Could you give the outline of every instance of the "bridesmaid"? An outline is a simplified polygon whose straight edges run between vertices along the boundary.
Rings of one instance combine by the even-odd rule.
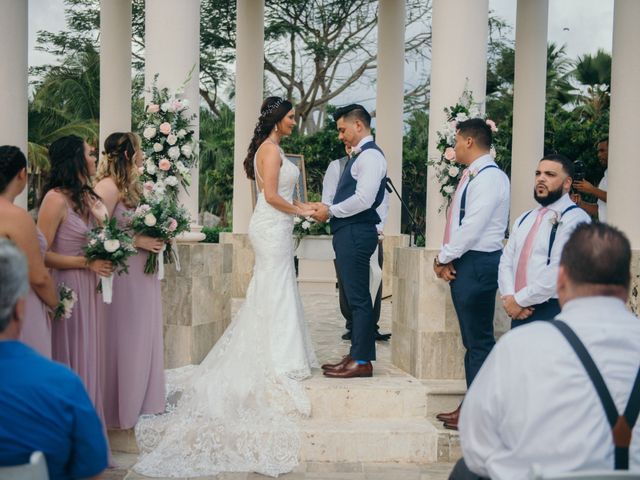
[[[129,273],[114,277],[113,303],[106,306],[106,370],[105,415],[108,428],[126,429],[134,427],[140,414],[155,414],[163,412],[165,403],[163,353],[162,311],[160,282],[155,274],[144,274],[144,266],[150,251],[159,253],[164,245],[162,240],[142,235],[136,235],[133,242],[140,252],[129,259]],[[105,140],[103,156],[100,162],[95,190],[101,197],[111,216],[115,216],[120,227],[126,229],[129,225],[127,214],[139,204],[141,188],[138,178],[138,168],[142,165],[143,157],[138,137],[131,133],[113,133]]]
[[[55,269],[54,276],[57,283],[64,283],[76,292],[78,299],[70,318],[54,322],[52,332],[52,358],[72,368],[80,376],[99,415],[103,421],[103,375],[104,361],[103,304],[96,292],[98,275],[108,276],[112,270],[111,262],[103,260],[85,261],[83,249],[87,242],[87,232],[101,222],[108,213],[90,184],[90,179],[96,170],[96,161],[88,144],[74,134],[59,139],[52,143],[49,149],[51,168],[50,178],[44,188],[38,219],[38,225],[50,246],[45,256],[46,266]]]
[[[27,185],[26,158],[19,148],[14,146],[0,146],[0,237],[10,238],[25,254],[28,260],[30,289],[27,299],[24,322],[22,328],[20,340],[48,358],[51,358],[51,324],[46,307],[53,309],[57,306],[58,298],[53,281],[44,263],[44,256],[47,246],[46,240],[35,224],[28,212],[12,203]]]

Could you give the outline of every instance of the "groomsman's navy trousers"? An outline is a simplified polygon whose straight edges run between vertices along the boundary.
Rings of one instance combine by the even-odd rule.
[[[333,245],[336,256],[336,263],[339,278],[342,283],[348,306],[351,312],[353,326],[350,355],[356,360],[369,361],[376,359],[375,344],[375,323],[373,313],[373,307],[369,287],[369,269],[370,259],[378,243],[376,225],[365,223],[346,224],[333,234]]]
[[[454,306],[458,317],[463,344],[466,350],[464,360],[467,387],[471,384],[476,375],[495,343],[493,324],[497,287],[498,269],[501,251],[491,252],[468,251],[461,257],[453,261],[453,265],[456,271],[456,279],[450,282],[451,293]]]
[[[531,306],[535,309],[534,310],[531,316],[524,320],[511,320],[511,329],[539,320],[551,320],[555,318],[555,316],[559,314],[561,310],[558,299],[553,298],[543,303]]]

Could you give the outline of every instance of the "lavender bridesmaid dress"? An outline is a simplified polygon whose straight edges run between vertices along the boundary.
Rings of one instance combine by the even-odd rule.
[[[34,349],[47,358],[51,358],[52,353],[51,336],[51,324],[46,310],[46,306],[31,288],[26,301],[25,318],[20,336],[20,340]],[[37,229],[38,240],[41,254],[43,259],[47,248],[47,243],[46,239],[39,229]]]
[[[104,422],[103,400],[104,364],[104,305],[96,290],[98,279],[96,274],[88,269],[53,270],[55,285],[62,283],[76,292],[78,299],[69,319],[55,320],[52,327],[52,358],[68,366],[80,376],[100,418]],[[67,216],[59,226],[51,246],[50,251],[69,256],[84,256],[83,248],[87,242],[87,232],[94,226],[92,221],[88,224],[71,208],[67,206]]]
[[[129,273],[114,277],[113,288],[113,303],[106,306],[106,366],[105,415],[108,428],[126,429],[134,427],[140,415],[162,413],[165,406],[165,387],[163,353],[163,330],[161,295],[161,286],[156,274],[145,274],[143,270],[149,253],[141,249],[137,255],[128,258]],[[125,215],[127,209],[120,201],[116,206],[113,214],[121,228],[126,228],[130,221]]]

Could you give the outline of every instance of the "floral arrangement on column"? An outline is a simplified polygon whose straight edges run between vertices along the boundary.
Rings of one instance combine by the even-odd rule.
[[[472,93],[466,87],[457,103],[444,109],[447,120],[441,129],[437,131],[438,141],[437,148],[440,154],[437,158],[428,159],[426,163],[434,168],[440,187],[440,192],[444,199],[443,208],[449,205],[462,175],[463,167],[456,162],[454,146],[457,127],[458,122],[462,122],[472,118],[483,118],[494,133],[498,131],[495,122],[487,118],[481,111],[480,104],[474,101]],[[495,158],[495,150],[492,145],[491,150],[491,155]]]
[[[197,146],[193,139],[194,131],[191,127],[191,122],[195,117],[195,113],[188,117],[187,112],[189,105],[188,100],[181,98],[180,92],[171,94],[167,88],[159,89],[154,82],[151,101],[146,106],[146,115],[140,129],[142,134],[142,146],[146,157],[141,172],[145,199],[160,199],[166,196],[176,200],[180,184],[185,188],[191,183],[190,169],[197,164]]]

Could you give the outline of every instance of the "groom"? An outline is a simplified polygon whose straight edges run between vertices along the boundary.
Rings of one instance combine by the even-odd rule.
[[[351,155],[339,180],[332,206],[320,203],[313,206],[317,209],[314,219],[322,222],[329,219],[332,232],[337,267],[353,322],[351,351],[339,363],[322,365],[324,376],[336,378],[371,377],[373,371],[371,361],[376,359],[375,344],[375,325],[372,302],[369,290],[369,267],[370,259],[378,244],[378,236],[376,226],[381,221],[376,209],[384,199],[387,164],[383,152],[374,142],[370,128],[371,116],[361,105],[353,104],[337,110],[334,115],[338,131],[338,138],[346,145],[352,146]]]

